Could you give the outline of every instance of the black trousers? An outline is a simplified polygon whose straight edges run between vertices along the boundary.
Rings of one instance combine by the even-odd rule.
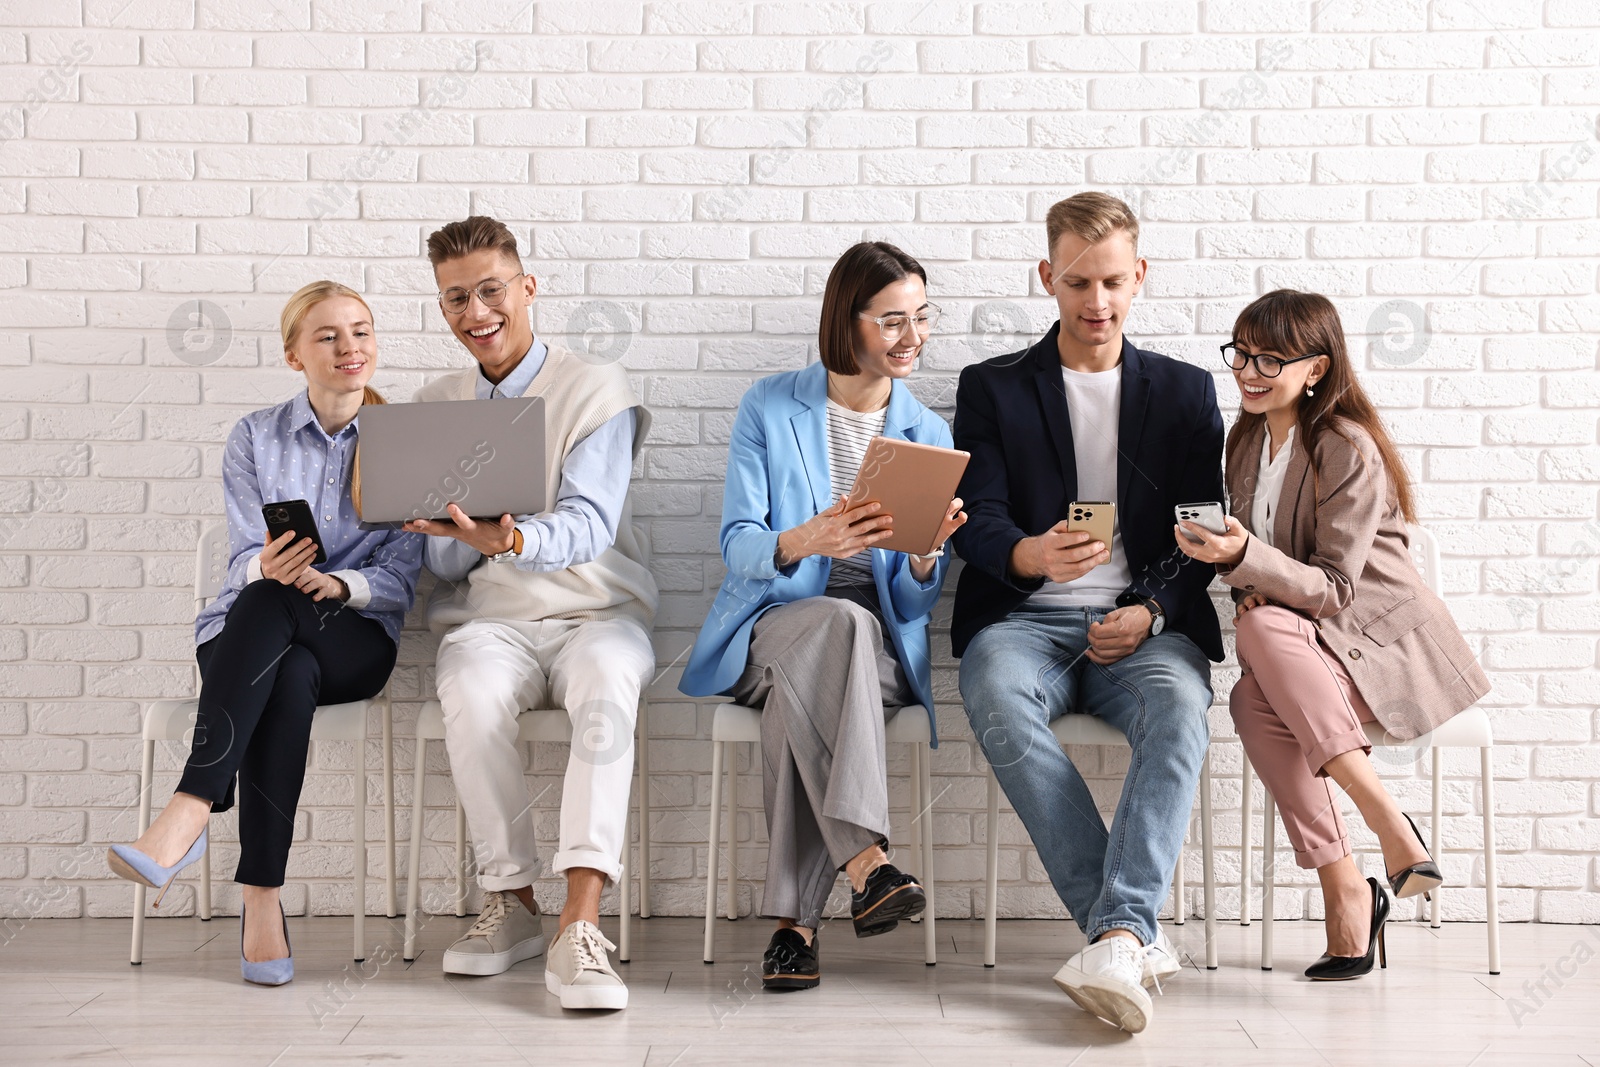
[[[240,884],[267,887],[282,886],[293,833],[294,818],[303,782],[313,714],[317,706],[371,698],[383,688],[394,665],[398,649],[382,626],[336,600],[313,601],[310,595],[269,578],[247,584],[229,610],[222,632],[196,649],[202,680],[194,742],[177,790],[211,801],[213,812],[233,807],[236,777],[239,783],[240,862],[234,879]]]

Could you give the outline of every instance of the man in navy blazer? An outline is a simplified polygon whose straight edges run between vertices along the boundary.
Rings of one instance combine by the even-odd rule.
[[[1154,1008],[1144,987],[1179,971],[1176,951],[1156,923],[1183,840],[1208,739],[1206,713],[1212,699],[1209,661],[1223,658],[1218,618],[1206,591],[1215,570],[1197,565],[1174,546],[1175,505],[1223,500],[1223,428],[1211,376],[1203,370],[1134,346],[1122,336],[1126,314],[1147,270],[1137,251],[1138,223],[1122,200],[1087,192],[1057,203],[1047,216],[1050,257],[1039,264],[1040,279],[1059,305],[1060,319],[1031,349],[965,368],[959,379],[954,444],[972,454],[959,491],[971,518],[952,540],[965,563],[954,605],[952,638],[966,711],[980,745],[1029,833],[1057,892],[1090,942],[1053,979],[1079,1006],[1132,1033],[1144,1029]],[[1125,733],[1131,748],[1129,767],[1109,834],[1081,775],[1050,733],[1049,721],[1069,712],[1094,714]],[[1115,503],[1115,525],[1109,544],[1073,528],[1074,503]]]

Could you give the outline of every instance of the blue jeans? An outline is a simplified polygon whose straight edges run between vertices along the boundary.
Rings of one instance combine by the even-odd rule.
[[[1170,632],[1145,640],[1134,653],[1106,667],[1086,658],[1088,627],[1112,609],[1042,608],[1023,605],[973,638],[960,663],[960,687],[969,721],[995,774],[1026,828],[1059,896],[1091,942],[1110,929],[1128,929],[1148,945],[1158,936],[1156,917],[1164,901],[1188,823],[1209,735],[1206,713],[1212,699],[1208,659],[1188,637]],[[1050,721],[1068,712],[1090,713],[1122,731],[1132,748],[1129,766],[1109,833],[1084,780],[1049,730]]]

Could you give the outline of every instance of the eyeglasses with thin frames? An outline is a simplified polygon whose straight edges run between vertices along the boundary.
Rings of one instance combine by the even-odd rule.
[[[1241,371],[1252,361],[1260,377],[1269,378],[1277,377],[1286,365],[1314,358],[1325,353],[1311,353],[1288,359],[1283,359],[1275,356],[1249,353],[1240,350],[1235,342],[1231,341],[1220,346],[1220,350],[1227,366],[1234,371]]]
[[[857,313],[858,317],[878,324],[882,338],[891,343],[898,341],[906,332],[908,328],[914,326],[920,338],[925,338],[930,335],[939,318],[941,310],[938,306],[930,303],[913,315],[898,312],[882,316],[873,316],[864,311]]]
[[[486,307],[496,307],[502,303],[509,288],[509,282],[524,276],[520,273],[503,280],[489,280],[470,290],[460,287],[453,287],[438,293],[439,304],[447,313],[456,314],[463,312],[469,304],[471,296],[475,294]]]

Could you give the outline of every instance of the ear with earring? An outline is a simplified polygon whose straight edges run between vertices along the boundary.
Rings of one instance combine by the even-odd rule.
[[[1314,390],[1312,389],[1310,383],[1305,390],[1305,396],[1310,397],[1314,396]]]

